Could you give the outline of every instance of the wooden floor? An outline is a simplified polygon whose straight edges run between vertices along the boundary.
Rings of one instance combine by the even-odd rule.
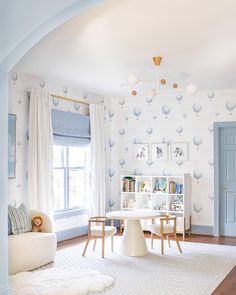
[[[213,295],[236,295],[236,265],[227,276],[216,289],[212,294]],[[212,244],[227,245],[236,246],[236,238],[225,237],[221,237],[217,238],[210,236],[194,235],[190,235],[192,236],[186,236],[185,241],[189,242],[202,243]],[[87,240],[87,236],[84,236],[80,237],[58,243],[58,250],[60,250],[76,245],[80,244],[86,241]],[[150,233],[145,233],[145,237],[148,238],[150,237]],[[180,242],[182,239],[180,236],[179,238]],[[120,233],[117,235],[121,235]]]

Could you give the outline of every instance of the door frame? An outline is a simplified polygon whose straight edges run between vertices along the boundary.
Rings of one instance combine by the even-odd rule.
[[[220,165],[220,158],[219,160],[220,152],[220,133],[221,129],[225,128],[234,127],[236,128],[236,121],[231,121],[233,122],[214,122],[214,126],[213,124],[214,130],[214,236],[219,238],[220,234],[220,205],[219,207],[220,201],[220,175],[219,171]]]

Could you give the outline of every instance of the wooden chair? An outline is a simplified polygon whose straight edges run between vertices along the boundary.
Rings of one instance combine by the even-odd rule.
[[[151,249],[153,249],[153,235],[157,235],[161,237],[161,254],[164,255],[164,239],[166,235],[166,237],[170,248],[170,245],[169,236],[173,236],[176,242],[180,253],[182,253],[182,250],[177,239],[176,230],[176,216],[164,215],[163,215],[159,218],[160,222],[159,224],[154,224],[150,225],[151,237]]]
[[[113,219],[111,226],[106,226],[105,223],[108,219],[107,217],[100,216],[97,216],[89,218],[88,223],[88,239],[87,241],[82,255],[85,256],[86,251],[90,240],[94,238],[94,244],[93,249],[95,252],[96,243],[98,238],[102,239],[102,258],[104,258],[105,244],[105,240],[107,237],[111,237],[111,250],[113,253],[113,235],[116,234],[117,230],[115,226],[113,226]]]

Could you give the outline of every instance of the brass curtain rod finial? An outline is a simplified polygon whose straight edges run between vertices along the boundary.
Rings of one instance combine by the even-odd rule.
[[[160,56],[154,56],[153,58],[153,62],[154,62],[156,66],[160,66],[162,59],[162,57]]]

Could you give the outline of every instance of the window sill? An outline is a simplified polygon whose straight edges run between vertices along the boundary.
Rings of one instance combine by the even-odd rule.
[[[86,208],[80,208],[82,209],[70,210],[71,211],[58,212],[54,213],[54,220],[64,219],[67,218],[81,215],[85,215],[88,214],[88,209]]]

